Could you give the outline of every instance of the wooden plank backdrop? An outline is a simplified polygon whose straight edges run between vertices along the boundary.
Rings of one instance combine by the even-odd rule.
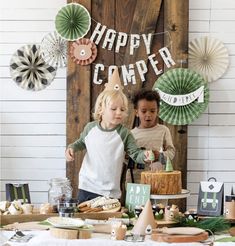
[[[87,8],[90,13],[92,20],[91,30],[87,35],[88,39],[98,22],[110,29],[131,34],[138,33],[159,33],[167,30],[171,36],[171,41],[169,35],[159,34],[154,36],[151,46],[151,53],[157,53],[156,58],[160,61],[158,66],[164,69],[164,65],[158,54],[158,50],[162,47],[166,46],[172,41],[171,51],[173,59],[177,62],[176,68],[182,66],[178,60],[187,60],[188,34],[188,0],[108,0],[76,0],[75,2],[82,4]],[[94,63],[101,63],[107,66],[104,72],[99,74],[99,78],[103,79],[102,85],[97,85],[92,82],[93,74],[95,65],[87,66],[80,66],[75,64],[69,56],[68,59],[67,82],[67,126],[66,131],[68,144],[78,138],[86,123],[91,120],[91,113],[98,94],[102,91],[107,80],[107,67],[114,64],[119,66],[130,64],[142,59],[147,61],[147,57],[145,47],[143,42],[131,57],[129,53],[129,42],[125,47],[121,48],[119,53],[115,53],[113,49],[110,51],[101,47],[103,41],[103,37],[97,47],[99,53]],[[177,152],[174,161],[175,169],[183,171],[183,187],[186,187],[187,153],[187,126],[181,127],[169,126]],[[146,80],[143,84],[140,79],[136,74],[137,85],[129,84],[125,86],[124,91],[129,99],[134,92],[144,87],[150,89],[158,78],[155,74],[150,64],[148,64],[148,72],[146,76]],[[67,177],[71,180],[73,188],[73,195],[77,197],[78,175],[84,153],[79,152],[76,156],[74,163],[67,163],[66,170]],[[126,123],[127,127],[132,128],[134,120],[133,104],[129,103],[129,116]],[[181,206],[185,206],[185,202],[181,202]]]

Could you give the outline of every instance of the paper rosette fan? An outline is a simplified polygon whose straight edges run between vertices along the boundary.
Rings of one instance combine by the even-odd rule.
[[[197,72],[203,76],[206,81],[211,82],[216,80],[222,76],[225,72],[228,67],[229,61],[228,51],[227,50],[222,42],[214,38],[208,37],[203,37],[192,40],[189,45],[189,68]]]
[[[89,39],[82,38],[72,43],[70,51],[71,56],[74,61],[75,62],[80,65],[88,65],[92,63],[95,59],[97,55],[97,49],[95,44]]]
[[[54,32],[47,34],[43,39],[41,43],[40,49],[42,53],[42,56],[46,63],[54,67],[65,67],[67,64],[67,41],[59,36],[57,32],[54,31]]]
[[[10,71],[12,79],[22,88],[28,90],[36,91],[41,90],[47,87],[53,80],[56,74],[56,69],[50,65],[46,64],[41,55],[40,49],[38,45],[26,45],[17,50],[13,55],[10,62]]]
[[[86,35],[90,28],[91,20],[90,15],[86,8],[79,4],[75,3],[70,3],[60,9],[56,16],[55,22],[55,26],[57,31],[61,36],[67,40],[69,40],[73,41],[83,37]]]
[[[189,124],[199,117],[201,113],[205,111],[209,101],[209,92],[208,85],[201,75],[191,70],[183,68],[176,68],[168,71],[161,76],[159,78],[154,84],[153,89],[158,91],[161,97],[161,102],[159,116],[162,120],[170,124],[175,125],[184,125]],[[168,101],[168,103],[165,102]]]

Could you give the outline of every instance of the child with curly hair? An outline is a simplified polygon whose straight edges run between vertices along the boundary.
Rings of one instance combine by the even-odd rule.
[[[160,104],[160,97],[158,92],[150,90],[144,90],[142,89],[135,94],[132,101],[133,101],[135,112],[140,125],[131,130],[132,133],[137,142],[137,144],[140,148],[147,149],[153,149],[156,161],[159,155],[159,151],[162,149],[164,157],[168,157],[172,160],[175,154],[175,148],[173,144],[171,135],[169,129],[164,125],[158,123],[158,116]],[[140,183],[140,177],[142,171],[151,169],[156,170],[162,169],[162,165],[158,162],[155,161],[149,165],[145,165],[137,164],[128,169],[127,174],[126,181],[131,182]]]

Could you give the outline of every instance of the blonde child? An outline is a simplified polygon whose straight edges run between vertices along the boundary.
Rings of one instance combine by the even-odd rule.
[[[165,158],[168,156],[172,160],[175,154],[175,149],[173,144],[171,135],[169,129],[165,126],[158,123],[158,116],[160,104],[160,98],[159,94],[155,91],[149,90],[139,90],[134,96],[132,101],[133,101],[135,112],[139,122],[139,126],[131,130],[133,135],[136,140],[138,146],[147,149],[152,149],[155,155],[155,159],[158,159],[160,149],[162,148]],[[157,170],[162,169],[160,162],[155,162],[150,165],[142,166],[144,165],[136,165],[127,171],[127,182],[131,182],[140,183],[140,178],[141,172],[148,169]]]
[[[121,195],[120,184],[121,173],[124,159],[126,153],[133,159],[139,163],[144,163],[145,160],[148,161],[149,152],[141,150],[137,146],[134,138],[130,131],[125,127],[122,124],[127,114],[128,104],[128,100],[121,90],[117,86],[115,90],[105,90],[98,96],[95,107],[94,117],[95,121],[88,123],[85,127],[78,140],[68,146],[66,153],[66,157],[67,161],[74,161],[74,155],[76,151],[86,149],[86,153],[83,161],[79,175],[79,192],[78,199],[80,203],[84,201],[92,199],[100,195],[115,198],[120,198]]]

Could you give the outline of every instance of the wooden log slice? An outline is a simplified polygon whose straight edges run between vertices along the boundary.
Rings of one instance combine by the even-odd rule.
[[[206,232],[202,232],[202,233],[195,235],[173,235],[162,233],[154,233],[151,235],[151,239],[158,242],[176,243],[198,242],[203,241],[208,239],[208,233]]]
[[[79,231],[77,230],[72,229],[56,228],[52,227],[51,229],[50,227],[50,234],[55,237],[61,239],[78,239],[79,237]]]
[[[151,194],[161,195],[180,194],[182,189],[181,173],[180,171],[166,172],[165,171],[155,172],[149,171],[145,171],[141,173],[141,183],[143,184],[147,184],[151,185]]]

